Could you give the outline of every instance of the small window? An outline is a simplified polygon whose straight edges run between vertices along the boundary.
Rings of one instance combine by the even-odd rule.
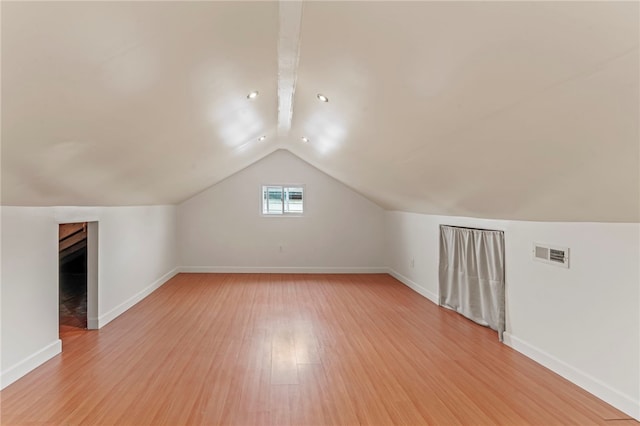
[[[301,186],[288,186],[266,185],[262,187],[262,213],[265,215],[302,215],[304,211],[304,188]]]

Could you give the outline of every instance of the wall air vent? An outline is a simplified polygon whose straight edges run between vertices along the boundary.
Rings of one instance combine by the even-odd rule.
[[[561,266],[567,268],[569,267],[569,249],[565,247],[560,247],[544,244],[534,243],[533,252],[533,259],[546,263]]]

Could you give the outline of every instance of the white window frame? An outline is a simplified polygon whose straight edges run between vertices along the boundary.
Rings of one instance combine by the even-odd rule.
[[[307,210],[306,187],[304,184],[264,184],[260,186],[260,202],[259,207],[261,216],[266,217],[302,217]],[[302,212],[289,212],[285,211],[285,202],[283,199],[282,212],[280,213],[268,213],[264,211],[264,195],[265,189],[271,187],[276,187],[281,188],[283,193],[289,188],[302,188]]]

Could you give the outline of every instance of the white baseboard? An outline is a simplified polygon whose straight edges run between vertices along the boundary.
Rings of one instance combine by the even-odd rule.
[[[630,416],[640,421],[640,401],[634,401],[633,398],[614,389],[597,379],[579,370],[507,332],[504,332],[504,343],[519,352],[549,369],[615,407]],[[408,278],[399,273],[391,268],[388,268],[388,273],[399,281],[436,304],[439,304],[437,295]]]
[[[36,368],[62,352],[62,342],[58,339],[14,365],[3,371],[0,375],[0,389],[3,389]]]
[[[227,266],[223,267],[219,266],[185,266],[180,268],[180,272],[189,273],[262,273],[313,274],[353,274],[386,273],[389,271],[384,267],[255,267]]]
[[[98,329],[99,327],[99,318],[93,317],[88,317],[87,320],[87,329]]]
[[[407,286],[434,303],[439,305],[438,295],[428,290],[415,282],[392,269],[387,267],[387,272],[396,279]]]
[[[597,379],[581,371],[559,359],[505,331],[504,336],[504,343],[519,352],[558,374],[573,383],[620,410],[635,419],[640,421],[640,401],[634,401],[633,398],[614,389]]]
[[[148,286],[116,307],[101,316],[97,319],[97,324],[90,324],[98,326],[94,328],[101,328],[138,303],[180,272],[178,267],[173,269]]]

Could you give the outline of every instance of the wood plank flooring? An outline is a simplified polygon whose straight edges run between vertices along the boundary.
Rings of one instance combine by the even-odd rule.
[[[496,334],[430,302],[387,275],[180,274],[133,308],[99,331],[89,331],[63,340],[63,353],[1,392],[1,424],[104,425],[294,425],[425,424],[442,425],[545,425],[638,424],[627,416],[499,342]]]

